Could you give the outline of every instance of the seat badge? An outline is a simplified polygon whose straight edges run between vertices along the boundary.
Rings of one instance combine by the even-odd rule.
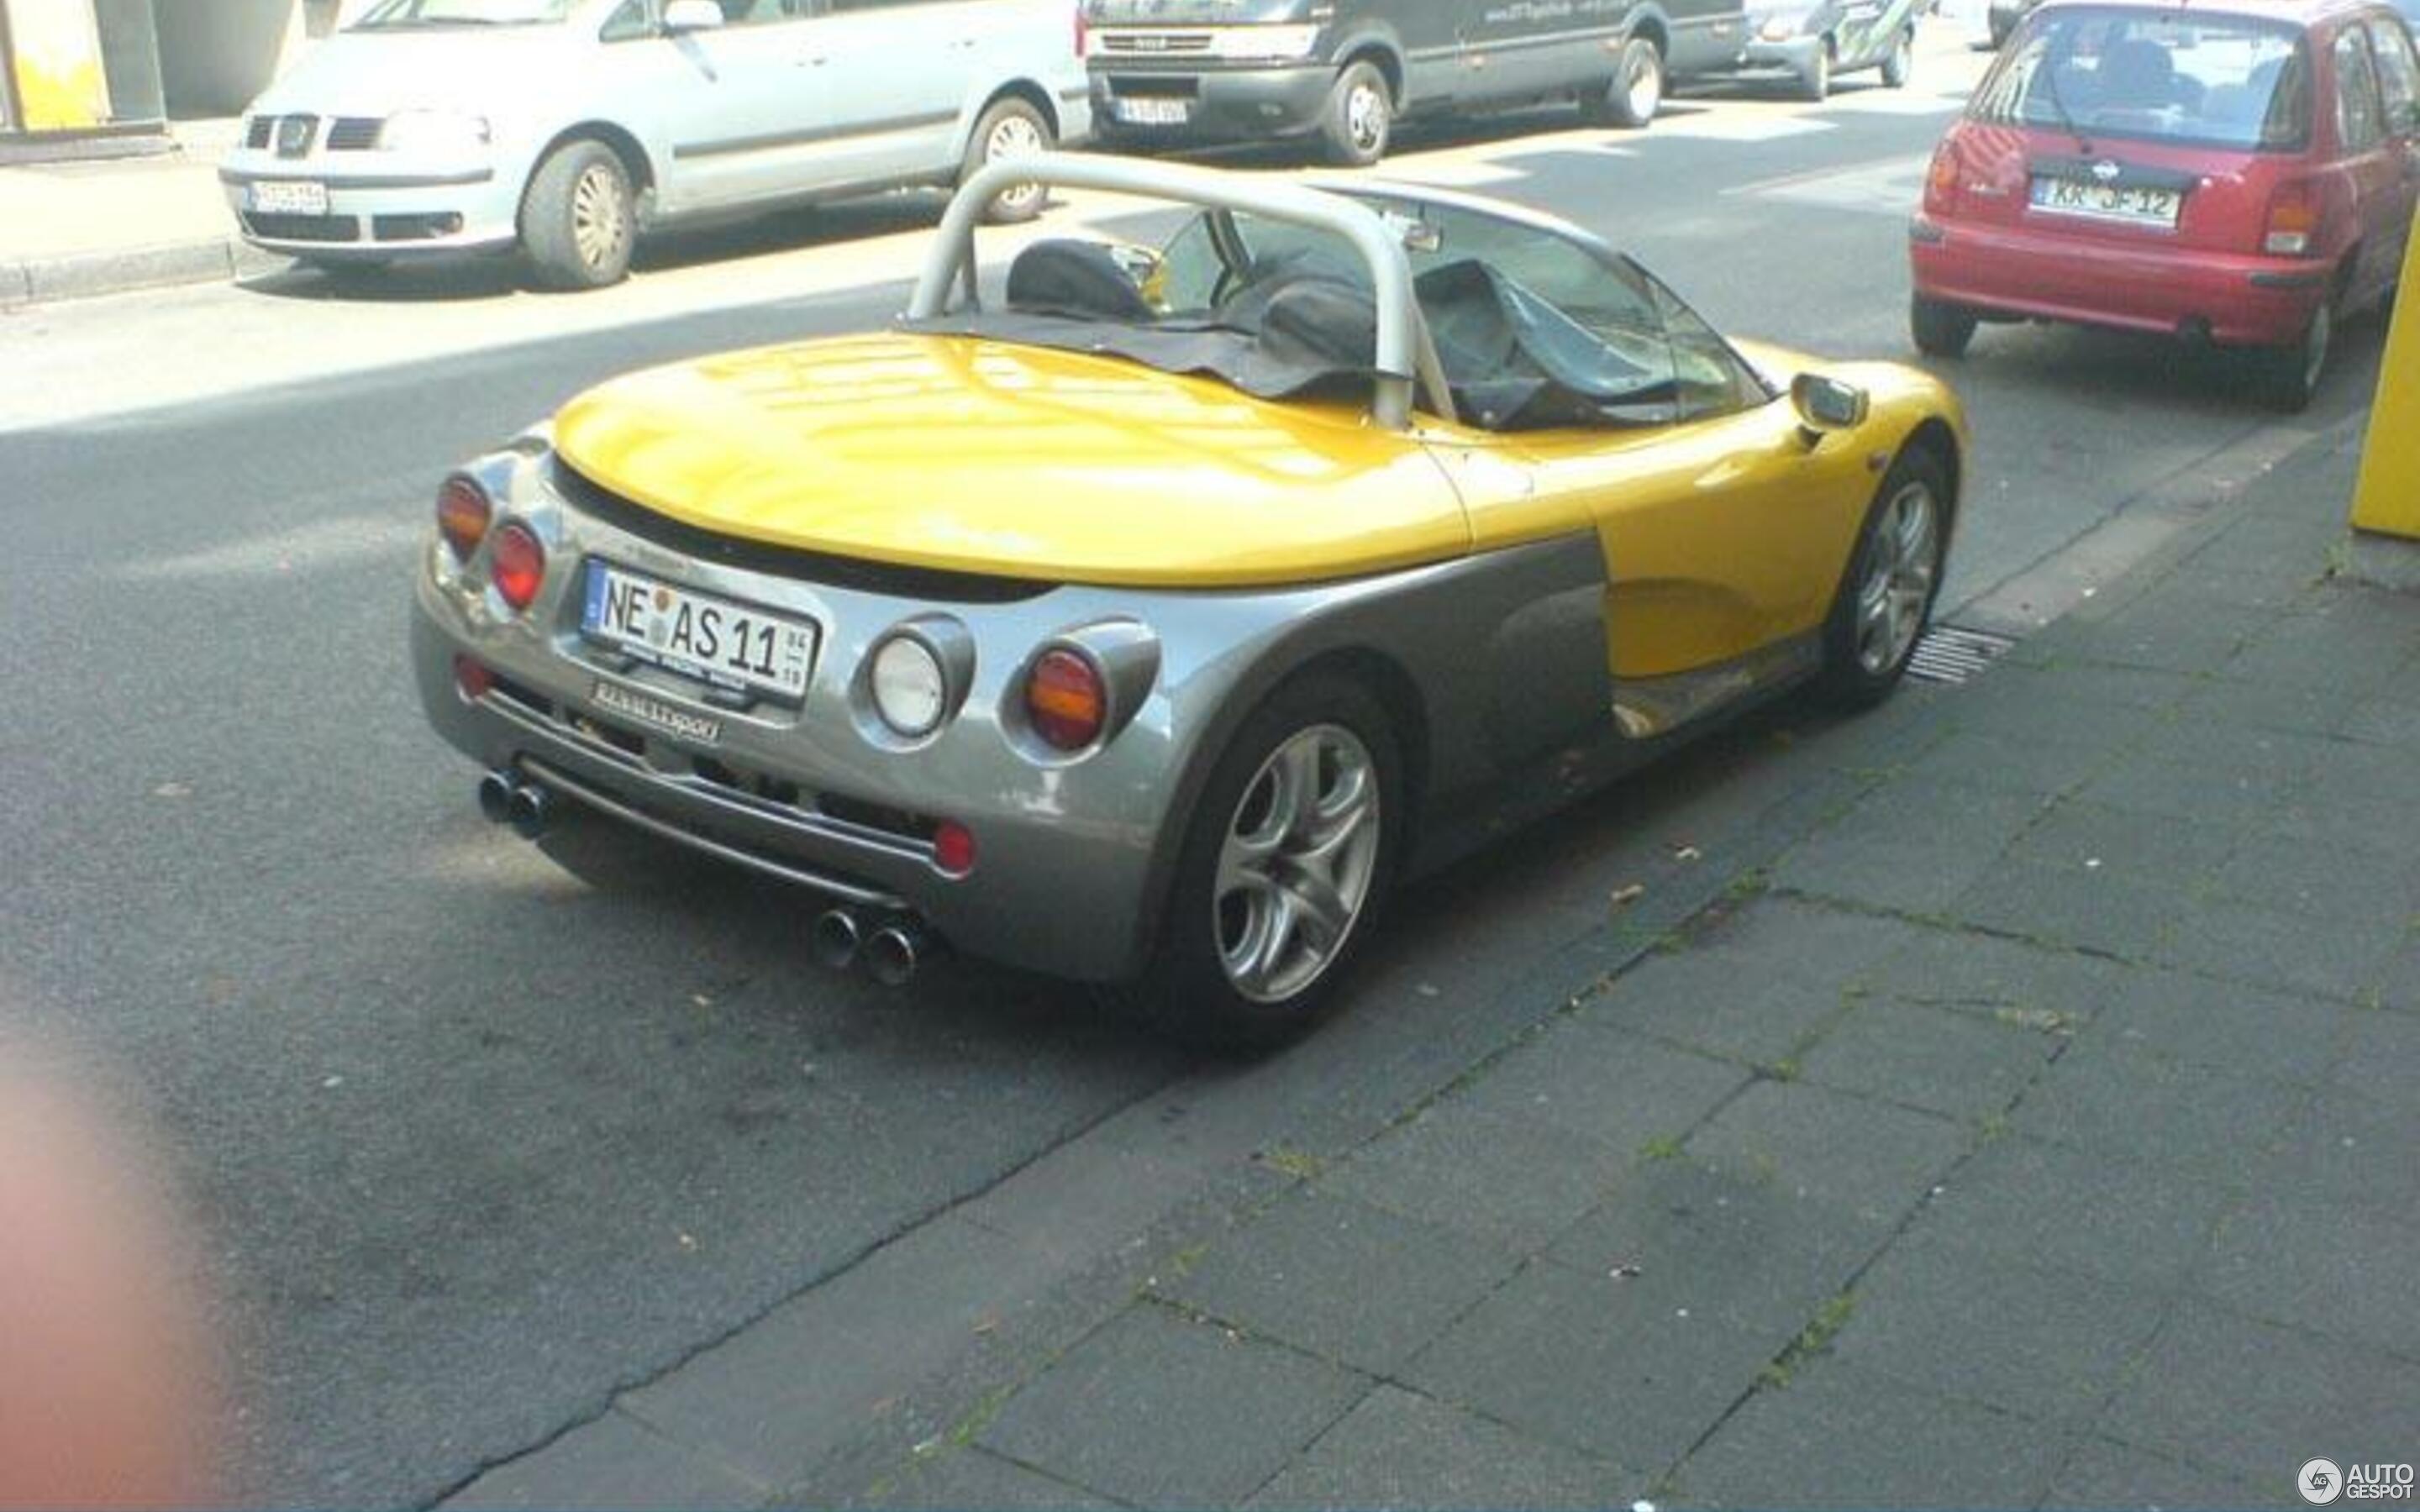
[[[712,746],[719,743],[721,727],[720,720],[689,712],[638,691],[599,679],[593,686],[591,699],[598,709],[618,715],[694,744]]]
[[[2091,164],[2089,171],[2094,178],[2104,183],[2113,181],[2120,176],[2122,170],[2119,164],[2111,160],[2101,160]]]

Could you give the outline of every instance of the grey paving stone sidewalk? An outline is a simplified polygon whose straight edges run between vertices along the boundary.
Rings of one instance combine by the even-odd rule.
[[[2420,752],[2420,602],[2327,579],[2359,443],[2349,434],[2248,491],[2243,503],[1979,677],[1810,737],[1786,765],[1823,795],[1800,841],[1682,916],[1595,933],[1605,974],[1503,1051],[1329,1158],[1274,1162],[1279,1180],[1233,1227],[1165,1255],[1090,1332],[1028,1367],[868,1487],[809,1482],[789,1497],[894,1504],[1369,1505],[2288,1505],[2300,1463],[2420,1458],[2420,871],[2411,775]]]

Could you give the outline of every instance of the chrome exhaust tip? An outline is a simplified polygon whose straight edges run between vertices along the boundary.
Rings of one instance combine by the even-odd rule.
[[[866,940],[863,952],[867,973],[876,982],[887,987],[902,987],[912,980],[932,951],[930,933],[920,924],[908,919],[886,924]]]
[[[490,822],[501,825],[510,821],[512,798],[520,783],[509,770],[499,769],[488,772],[479,779],[476,791],[478,807],[482,816]]]
[[[864,929],[856,914],[845,908],[834,907],[818,916],[813,923],[810,937],[811,956],[816,964],[834,971],[845,971],[856,963],[864,941]]]
[[[508,806],[508,820],[515,831],[524,839],[534,841],[541,837],[548,827],[553,800],[548,789],[533,784],[521,784],[513,790]]]

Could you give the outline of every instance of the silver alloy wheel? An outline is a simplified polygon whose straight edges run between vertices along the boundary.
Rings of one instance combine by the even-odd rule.
[[[1386,119],[1388,108],[1383,86],[1365,78],[1355,83],[1346,97],[1343,115],[1346,135],[1355,152],[1365,157],[1378,152],[1385,146]]]
[[[1662,70],[1652,43],[1634,43],[1637,50],[1628,54],[1629,65],[1621,84],[1631,118],[1640,121],[1652,120],[1659,109],[1662,87]]]
[[[613,169],[601,162],[587,166],[574,184],[571,196],[571,231],[574,247],[583,265],[593,270],[612,266],[629,238],[630,228],[626,197]]]
[[[1047,147],[1041,129],[1030,116],[1013,111],[1001,116],[987,135],[983,148],[985,163],[1041,153]],[[1042,184],[1030,182],[1011,186],[995,196],[993,204],[996,210],[1015,214],[1035,202],[1044,193]]]
[[[1240,995],[1259,1003],[1280,1003],[1311,987],[1339,956],[1371,897],[1381,842],[1380,786],[1375,764],[1362,740],[1344,726],[1322,723],[1296,731],[1271,753],[1247,786],[1222,838],[1211,896],[1214,939],[1226,980]]]
[[[1906,657],[1919,633],[1940,566],[1939,506],[1931,487],[1920,480],[1905,484],[1885,507],[1868,545],[1856,604],[1856,648],[1859,666],[1869,676],[1884,676]]]

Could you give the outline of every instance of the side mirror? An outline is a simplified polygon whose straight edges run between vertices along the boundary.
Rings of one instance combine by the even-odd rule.
[[[663,11],[663,29],[667,35],[679,35],[692,32],[719,29],[725,23],[721,7],[713,0],[669,0]]]
[[[1854,428],[1866,421],[1869,398],[1865,389],[1821,374],[1799,374],[1792,382],[1791,398],[1804,429],[1808,432],[1810,442],[1824,433]]]

